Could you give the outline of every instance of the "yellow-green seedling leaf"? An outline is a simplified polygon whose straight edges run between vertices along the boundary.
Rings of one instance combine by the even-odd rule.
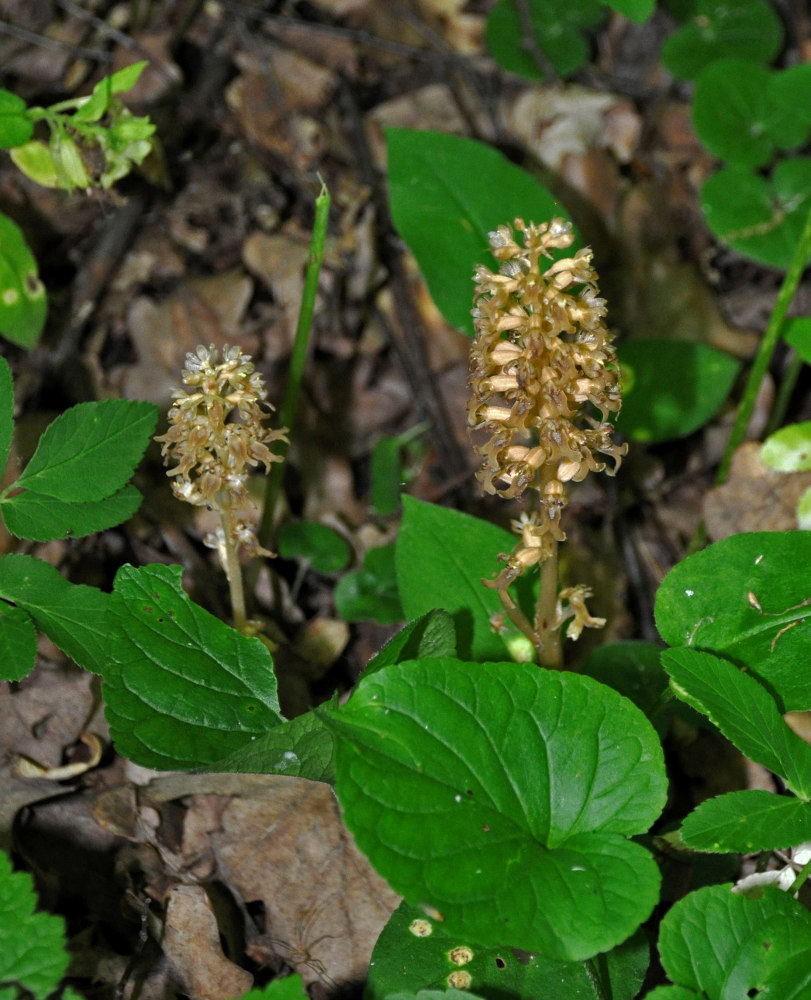
[[[36,632],[32,618],[23,608],[10,606],[0,603],[0,678],[9,681],[19,681],[34,668],[36,655]]]
[[[63,918],[43,912],[38,912],[32,877],[27,872],[13,872],[9,855],[0,851],[0,985],[0,997],[11,1000],[25,991],[36,1000],[43,1000],[56,990],[68,966],[69,957],[65,949],[65,930]]]
[[[9,149],[22,144],[29,140],[33,132],[34,124],[26,114],[27,110],[26,102],[17,95],[4,89],[0,89],[0,149]]]
[[[655,0],[605,0],[606,5],[631,20],[638,23],[642,23],[648,19],[652,14],[655,7]]]
[[[710,852],[732,852],[744,854],[790,848],[811,840],[811,803],[798,798],[777,795],[761,790],[745,790],[720,795],[702,802],[685,820],[681,829],[682,838],[687,845],[696,850]]]
[[[526,7],[533,35],[531,43],[538,48],[557,74],[562,77],[569,76],[581,67],[588,59],[589,47],[583,33],[598,26],[605,16],[605,8],[599,0],[528,0]],[[532,57],[527,42],[525,25],[515,0],[501,0],[492,9],[487,19],[485,31],[489,50],[498,63],[507,70],[528,79],[543,79],[545,74],[538,60]]]
[[[262,988],[256,988],[243,995],[241,1000],[304,1000],[308,997],[302,978],[299,973],[281,978],[277,978]]]
[[[335,604],[339,615],[347,621],[376,621],[382,624],[393,624],[405,618],[399,597],[395,569],[395,554],[394,545],[387,545],[367,550],[361,569],[344,574],[334,591]]]
[[[66,501],[32,492],[26,492],[0,498],[0,511],[8,530],[17,537],[35,541],[85,537],[90,534],[105,530],[128,520],[139,509],[143,495],[134,487],[129,485],[102,500],[82,502]]]
[[[811,420],[802,423],[789,425],[780,429],[768,437],[761,447],[761,458],[769,467],[788,473],[811,470]]]
[[[0,357],[0,476],[1,478],[9,458],[14,429],[13,415],[14,404],[13,380],[10,368],[5,358]]]
[[[80,666],[99,674],[104,669],[106,636],[105,617],[109,595],[92,586],[72,584],[50,565],[39,559],[24,554],[10,553],[0,557],[0,598],[13,603],[29,613],[38,627],[64,652]]]
[[[0,212],[0,334],[19,346],[29,349],[35,345],[43,329],[47,313],[47,298],[44,286],[39,278],[36,262],[27,245],[21,230],[11,219]]]
[[[811,914],[788,894],[776,888],[765,888],[759,899],[732,892],[731,885],[716,885],[698,889],[673,905],[662,922],[658,945],[662,963],[669,979],[704,1000],[729,1000],[733,998],[770,997],[781,1000],[806,1000],[811,994]],[[675,1000],[678,994],[664,993],[668,1000]]]
[[[769,266],[785,269],[791,262],[811,204],[811,159],[803,157],[784,160],[777,164],[770,180],[741,167],[735,166],[718,171],[706,181],[701,191],[702,207],[708,224],[717,237],[743,255]]]
[[[145,61],[140,61],[125,67],[110,76],[105,77],[96,84],[90,97],[80,107],[74,115],[75,121],[92,122],[99,121],[108,109],[112,96],[127,91],[136,83],[144,68],[149,64]]]
[[[310,521],[295,521],[284,524],[279,531],[277,546],[279,555],[287,559],[299,559],[307,563],[318,573],[327,574],[336,573],[345,568],[351,557],[350,547],[345,539],[333,529],[326,525]]]
[[[796,513],[798,528],[805,530],[811,530],[811,487],[802,494],[798,502]]]
[[[787,320],[784,328],[783,339],[796,350],[801,359],[807,364],[811,364],[811,317],[798,317]],[[807,63],[808,67],[811,68],[811,63]]]
[[[336,734],[336,786],[346,823],[378,872],[410,903],[442,915],[445,927],[465,943],[513,946],[560,961],[581,961],[622,943],[648,917],[659,896],[659,873],[651,854],[628,838],[646,831],[660,813],[667,793],[662,750],[654,729],[631,702],[590,678],[519,663],[467,663],[452,659],[427,659],[388,666],[361,680],[348,704],[325,715]]]
[[[330,706],[325,705],[285,722],[225,757],[216,761],[212,768],[218,772],[279,774],[334,784],[334,735],[322,719],[320,713]],[[333,701],[337,705],[337,695]]]
[[[634,339],[620,345],[617,351],[622,370],[623,388],[623,406],[616,423],[618,430],[633,440],[644,443],[653,443],[687,436],[709,421],[727,398],[740,368],[739,362],[725,353],[700,343],[657,339]]]
[[[770,63],[780,50],[783,40],[782,24],[768,0],[735,0],[734,4],[726,0],[696,0],[690,6],[690,16],[684,25],[667,39],[662,50],[662,59],[667,69],[677,77],[691,79],[697,76],[705,66],[726,57],[735,57],[765,64]]]
[[[422,909],[403,902],[392,915],[378,939],[371,960],[364,1000],[380,1000],[394,996],[432,995],[448,985],[449,978],[463,971],[470,977],[470,989],[486,1000],[501,1000],[506,997],[539,998],[546,1000],[603,1000],[606,996],[616,1000],[635,1000],[650,960],[650,947],[642,931],[596,960],[588,970],[583,962],[561,962],[536,954],[517,956],[510,947],[468,945],[463,938],[448,930],[443,923],[426,915]]]
[[[103,687],[107,719],[119,752],[141,765],[161,769],[208,768],[282,723],[271,654],[260,639],[243,635],[191,601],[181,587],[181,566],[154,565],[138,568],[126,564],[117,572],[107,614],[108,645]]]
[[[72,191],[74,188],[85,189],[91,186],[91,181],[84,164],[78,144],[68,135],[55,133],[51,141],[51,150],[55,167],[61,181],[60,186]]]
[[[53,152],[49,145],[39,140],[31,140],[11,150],[10,156],[16,167],[24,174],[36,183],[48,188],[59,188],[64,187],[63,176],[60,172],[54,159]]]
[[[415,619],[436,608],[446,610],[455,622],[459,656],[476,660],[505,659],[509,656],[506,639],[492,629],[491,617],[504,610],[495,590],[482,586],[482,579],[495,577],[500,568],[499,555],[515,548],[518,539],[498,526],[463,513],[403,496],[404,515],[396,546],[397,581],[405,617]]]
[[[763,65],[747,60],[729,58],[715,61],[703,69],[697,78],[692,109],[693,121],[698,137],[714,155],[731,163],[747,167],[757,167],[768,163],[776,149],[789,150],[802,145],[808,137],[809,124],[793,110],[771,98],[770,81],[774,73]]]
[[[473,335],[471,311],[473,292],[472,277],[476,264],[494,265],[488,242],[488,233],[520,216],[527,222],[546,222],[554,216],[568,218],[568,213],[535,178],[506,160],[496,149],[469,139],[435,132],[388,128],[386,132],[390,205],[395,225],[413,253],[436,304],[448,322]]]
[[[14,486],[65,501],[93,501],[110,496],[122,488],[131,477],[151,438],[157,422],[158,409],[153,403],[120,399],[111,399],[98,402],[81,403],[72,407],[52,422],[44,432],[30,461]]]
[[[727,658],[755,675],[776,696],[780,712],[811,709],[811,661],[807,655],[811,634],[811,586],[807,569],[811,562],[811,531],[743,533],[721,540],[680,562],[667,574],[657,593],[655,607],[656,624],[663,639],[671,646],[688,646]]]
[[[727,660],[709,653],[690,648],[664,650],[661,660],[671,679],[671,687],[678,696],[707,717],[743,754],[784,778],[789,788],[803,799],[811,799],[811,747],[787,725],[772,695],[757,679]]]
[[[370,660],[365,669],[364,676],[368,676],[373,672],[389,665],[410,660],[430,658],[455,657],[457,653],[456,644],[456,632],[453,619],[445,610],[435,609],[410,622],[386,643]]]

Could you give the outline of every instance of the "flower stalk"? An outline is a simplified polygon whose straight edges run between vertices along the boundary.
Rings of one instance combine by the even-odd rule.
[[[287,429],[273,430],[263,425],[266,415],[261,404],[271,410],[262,376],[255,369],[250,358],[234,346],[223,348],[222,361],[214,344],[187,354],[181,380],[189,390],[177,389],[169,415],[169,431],[155,439],[161,443],[164,464],[177,463],[166,473],[172,480],[172,490],[178,499],[217,511],[220,523],[216,530],[203,538],[206,546],[217,549],[228,580],[235,627],[244,632],[248,624],[239,554],[242,549],[250,556],[273,554],[260,545],[252,526],[237,514],[237,505],[248,500],[247,482],[251,471],[263,465],[265,475],[280,458],[267,447],[270,443],[287,441]]]
[[[628,446],[615,444],[609,417],[621,409],[619,369],[610,333],[604,323],[605,303],[600,297],[590,249],[584,248],[571,257],[554,260],[552,251],[568,248],[574,241],[571,224],[559,218],[538,226],[519,219],[514,220],[524,245],[518,245],[512,228],[505,225],[489,235],[492,253],[502,263],[497,274],[480,265],[475,274],[474,340],[470,357],[471,400],[467,419],[482,463],[477,477],[484,492],[512,499],[530,493],[536,501],[512,526],[521,539],[514,553],[501,556],[506,565],[494,579],[482,582],[498,591],[506,616],[533,644],[539,664],[559,669],[563,666],[560,629],[568,621],[567,636],[576,640],[585,628],[601,628],[606,620],[592,616],[585,605],[592,591],[584,584],[558,589],[558,544],[567,538],[560,522],[568,501],[566,484],[583,480],[590,471],[616,473]],[[531,622],[507,590],[515,580],[537,565],[541,576],[538,600]],[[611,466],[598,455],[613,460]]]

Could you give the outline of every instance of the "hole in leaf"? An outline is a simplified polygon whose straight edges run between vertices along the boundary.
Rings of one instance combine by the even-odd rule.
[[[500,970],[505,970],[507,962],[500,956],[495,956],[495,963],[496,967]]]

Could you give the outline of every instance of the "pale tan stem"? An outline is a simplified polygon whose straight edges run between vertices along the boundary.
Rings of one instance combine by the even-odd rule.
[[[244,633],[247,619],[241,567],[238,558],[238,545],[234,538],[233,523],[231,508],[231,498],[224,490],[218,497],[220,504],[220,522],[224,537],[220,552],[229,587],[233,615],[234,627]]]
[[[560,625],[557,614],[558,586],[558,542],[552,540],[552,554],[540,566],[540,581],[533,639],[539,665],[547,668],[559,670],[563,668],[562,645],[560,635]]]

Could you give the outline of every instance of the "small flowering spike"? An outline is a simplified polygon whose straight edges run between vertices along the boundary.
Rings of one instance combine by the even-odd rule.
[[[480,265],[475,270],[476,293],[473,313],[476,336],[470,354],[470,382],[472,390],[468,420],[482,464],[477,476],[484,492],[515,499],[529,490],[537,492],[537,509],[514,525],[522,541],[497,578],[486,584],[498,589],[509,618],[535,642],[541,659],[550,660],[544,635],[572,617],[567,634],[576,639],[584,627],[599,627],[605,622],[589,615],[585,607],[587,588],[575,587],[557,593],[557,544],[566,538],[560,521],[567,502],[565,483],[582,481],[591,470],[615,475],[628,446],[615,444],[609,416],[621,410],[619,369],[610,333],[604,323],[605,301],[600,298],[590,248],[542,266],[542,259],[552,261],[552,250],[569,248],[574,239],[570,222],[557,218],[541,226],[515,219],[515,229],[521,233],[520,246],[511,227],[503,225],[489,235],[492,254],[502,263],[497,274]],[[532,627],[506,592],[507,586],[531,567],[549,563],[555,575],[555,587],[544,584],[535,623]],[[563,600],[570,602],[566,612],[560,607]]]

